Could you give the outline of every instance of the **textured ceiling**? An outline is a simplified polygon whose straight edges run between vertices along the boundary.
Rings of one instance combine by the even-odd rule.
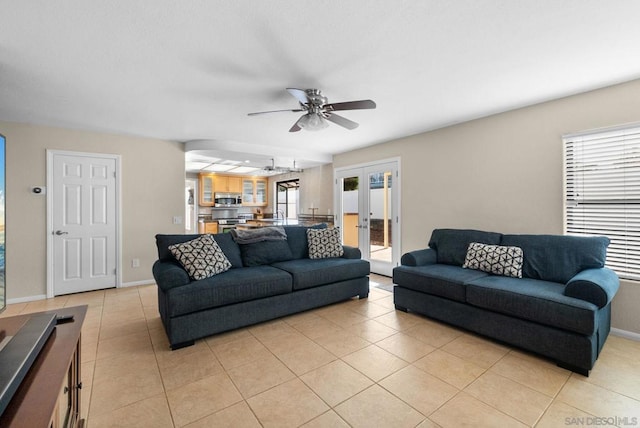
[[[209,140],[210,149],[195,154],[254,157],[258,163],[274,157],[282,164],[296,159],[301,167],[327,162],[334,154],[543,101],[639,78],[640,2],[633,0],[460,0],[368,1],[158,0],[36,0],[20,1],[0,0],[0,120],[4,120],[160,138],[179,141]],[[287,132],[300,114],[286,113],[248,117],[249,112],[297,107],[297,101],[286,92],[285,87],[320,88],[331,102],[372,99],[378,104],[377,110],[345,111],[342,115],[361,124],[351,132],[332,124],[322,132]]]

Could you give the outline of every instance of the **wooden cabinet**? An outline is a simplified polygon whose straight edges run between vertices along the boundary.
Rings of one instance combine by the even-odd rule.
[[[199,174],[199,206],[214,206],[214,174]]]
[[[242,197],[243,205],[248,206],[267,206],[268,202],[267,197],[267,179],[254,177],[245,177],[242,181]]]
[[[34,361],[0,418],[0,427],[34,427],[67,428],[83,427],[85,421],[80,418],[82,382],[80,366],[81,336],[81,329],[88,306],[77,306],[45,312],[60,315],[74,315],[73,321],[57,325],[55,329]],[[14,335],[30,316],[29,314],[0,319],[0,330],[5,330],[7,335]]]
[[[204,225],[204,232],[202,233],[210,234],[214,234],[218,233],[218,223],[214,221],[212,222],[205,222]]]
[[[242,176],[233,176],[213,175],[213,185],[214,193],[218,192],[231,193],[242,193]]]

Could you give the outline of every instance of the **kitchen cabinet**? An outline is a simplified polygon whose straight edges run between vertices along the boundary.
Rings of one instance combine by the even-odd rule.
[[[214,193],[218,192],[227,193],[242,193],[242,176],[235,176],[213,175],[213,185]]]
[[[244,206],[267,206],[268,202],[267,197],[267,179],[254,177],[247,177],[242,179],[242,200]]]
[[[204,225],[204,233],[209,234],[214,234],[218,233],[218,223],[214,221],[212,222],[205,222]]]
[[[214,206],[214,174],[204,174],[200,173],[199,176],[199,206]]]

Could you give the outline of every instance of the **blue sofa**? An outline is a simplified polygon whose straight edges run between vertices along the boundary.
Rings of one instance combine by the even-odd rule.
[[[308,256],[307,227],[284,226],[287,239],[282,241],[265,241],[239,245],[228,232],[212,235],[231,264],[231,269],[206,279],[192,280],[181,264],[177,262],[169,250],[170,245],[187,242],[201,235],[155,235],[159,259],[154,263],[153,272],[158,288],[159,312],[172,349],[192,345],[196,339],[341,301],[357,296],[367,298],[369,291],[369,263],[361,259],[361,252],[356,248],[344,246],[344,256],[312,260]]]
[[[547,235],[511,235],[473,230],[435,229],[426,248],[402,255],[401,264],[393,272],[395,306],[399,310],[415,312],[550,358],[560,366],[587,376],[596,361],[610,330],[611,302],[619,286],[619,279],[613,271],[604,267],[609,238]],[[469,244],[474,242],[520,248],[522,256],[522,278],[496,275],[480,270],[463,268]]]

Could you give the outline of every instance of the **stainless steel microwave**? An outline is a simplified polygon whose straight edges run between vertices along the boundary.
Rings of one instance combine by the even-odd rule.
[[[240,193],[214,193],[214,207],[237,207],[241,206],[242,202],[242,198]]]

